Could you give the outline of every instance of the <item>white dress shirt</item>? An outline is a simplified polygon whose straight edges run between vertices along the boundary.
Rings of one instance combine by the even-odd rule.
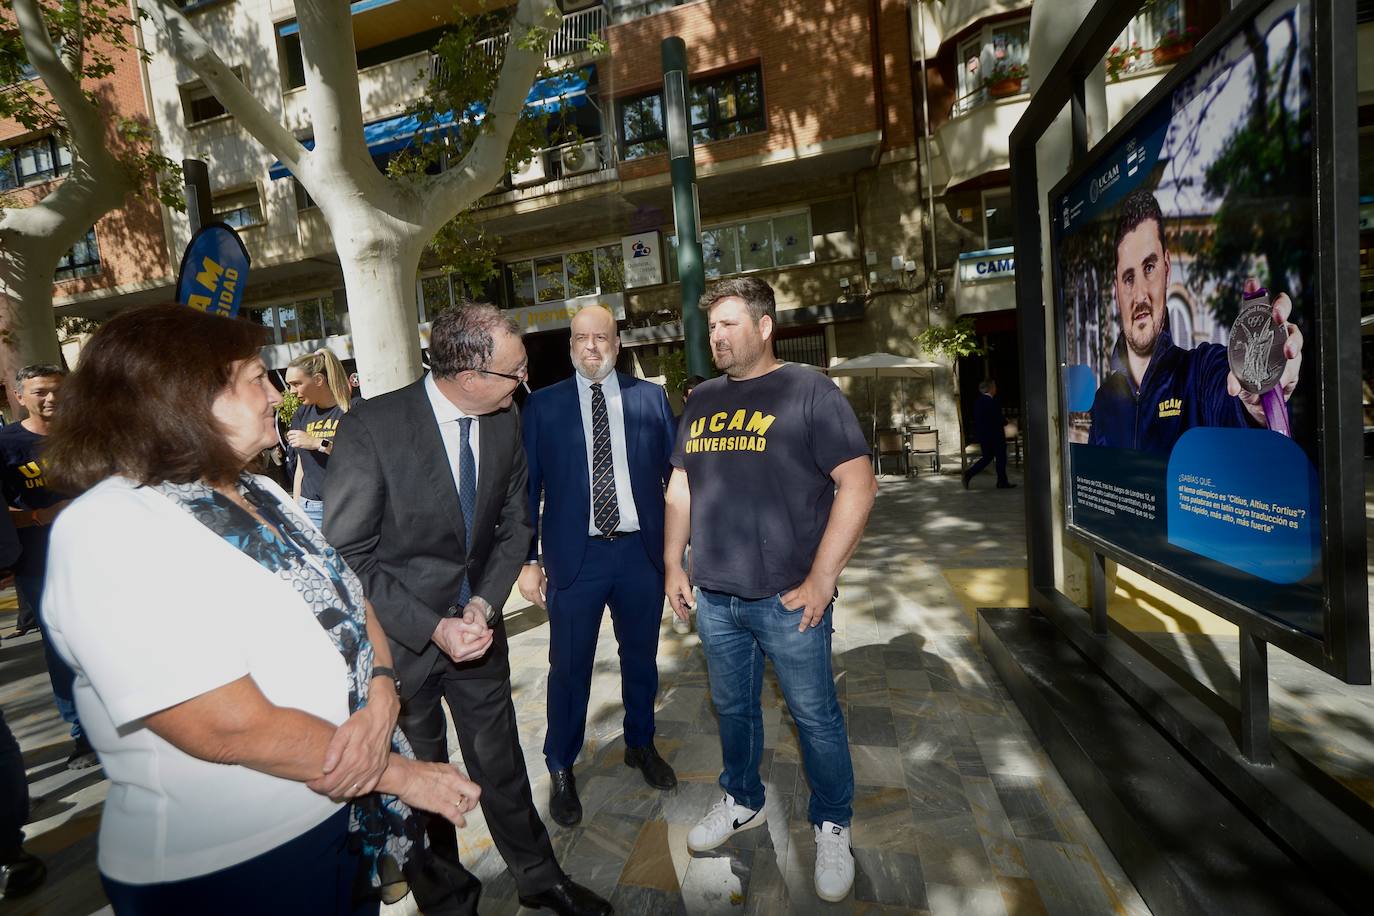
[[[450,468],[456,493],[460,493],[461,418],[470,417],[474,422],[470,424],[469,444],[476,466],[480,469],[479,426],[476,416],[468,415],[444,395],[438,388],[431,374],[425,376],[425,389],[437,421]]]
[[[610,435],[615,487],[619,513],[619,523],[616,530],[622,532],[637,532],[640,527],[631,487],[622,395],[616,371],[612,372],[600,382],[605,397]],[[578,389],[589,485],[591,490],[593,466],[592,432],[593,428],[591,382],[580,373],[574,373]],[[589,496],[589,511],[588,534],[594,537],[601,534],[595,523],[595,513]]]

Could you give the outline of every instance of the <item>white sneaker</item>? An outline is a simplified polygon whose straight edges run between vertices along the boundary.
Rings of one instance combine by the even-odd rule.
[[[828,821],[815,828],[816,854],[814,874],[814,883],[817,895],[827,902],[839,902],[850,894],[854,878],[854,858],[850,843],[850,829]]]
[[[763,824],[767,818],[763,809],[755,810],[736,804],[731,796],[727,794],[715,805],[706,814],[690,832],[687,839],[688,849],[694,852],[702,852],[715,849],[731,836]]]

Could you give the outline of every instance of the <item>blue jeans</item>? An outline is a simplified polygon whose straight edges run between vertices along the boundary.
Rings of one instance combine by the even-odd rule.
[[[301,497],[298,502],[305,515],[310,519],[317,529],[322,531],[323,527],[324,509],[324,504],[322,500],[314,500]]]
[[[854,782],[845,721],[836,695],[831,664],[832,606],[827,608],[819,625],[799,633],[800,614],[784,606],[779,596],[753,600],[697,588],[697,626],[707,660],[711,698],[719,716],[723,763],[720,785],[738,804],[757,810],[763,807],[765,792],[759,773],[764,738],[760,699],[765,657],[771,660],[791,716],[797,725],[803,764],[811,790],[808,819],[817,826],[828,820],[845,827],[851,823]]]

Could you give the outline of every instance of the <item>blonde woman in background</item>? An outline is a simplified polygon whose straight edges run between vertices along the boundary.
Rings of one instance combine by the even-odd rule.
[[[288,365],[285,383],[301,402],[291,421],[286,441],[296,450],[297,462],[292,495],[317,528],[322,528],[324,515],[323,484],[334,435],[340,419],[352,404],[352,390],[347,373],[338,358],[329,350],[321,349],[295,359]]]

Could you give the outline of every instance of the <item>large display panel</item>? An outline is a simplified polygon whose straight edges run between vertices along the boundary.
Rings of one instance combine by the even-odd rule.
[[[1138,558],[1212,598],[1208,605],[1241,624],[1256,619],[1309,659],[1320,656],[1330,622],[1330,597],[1323,580],[1323,437],[1319,219],[1320,189],[1313,98],[1313,25],[1307,0],[1253,3],[1221,25],[1205,56],[1185,65],[1053,191],[1049,202],[1062,379],[1065,511],[1070,531],[1120,557]]]

